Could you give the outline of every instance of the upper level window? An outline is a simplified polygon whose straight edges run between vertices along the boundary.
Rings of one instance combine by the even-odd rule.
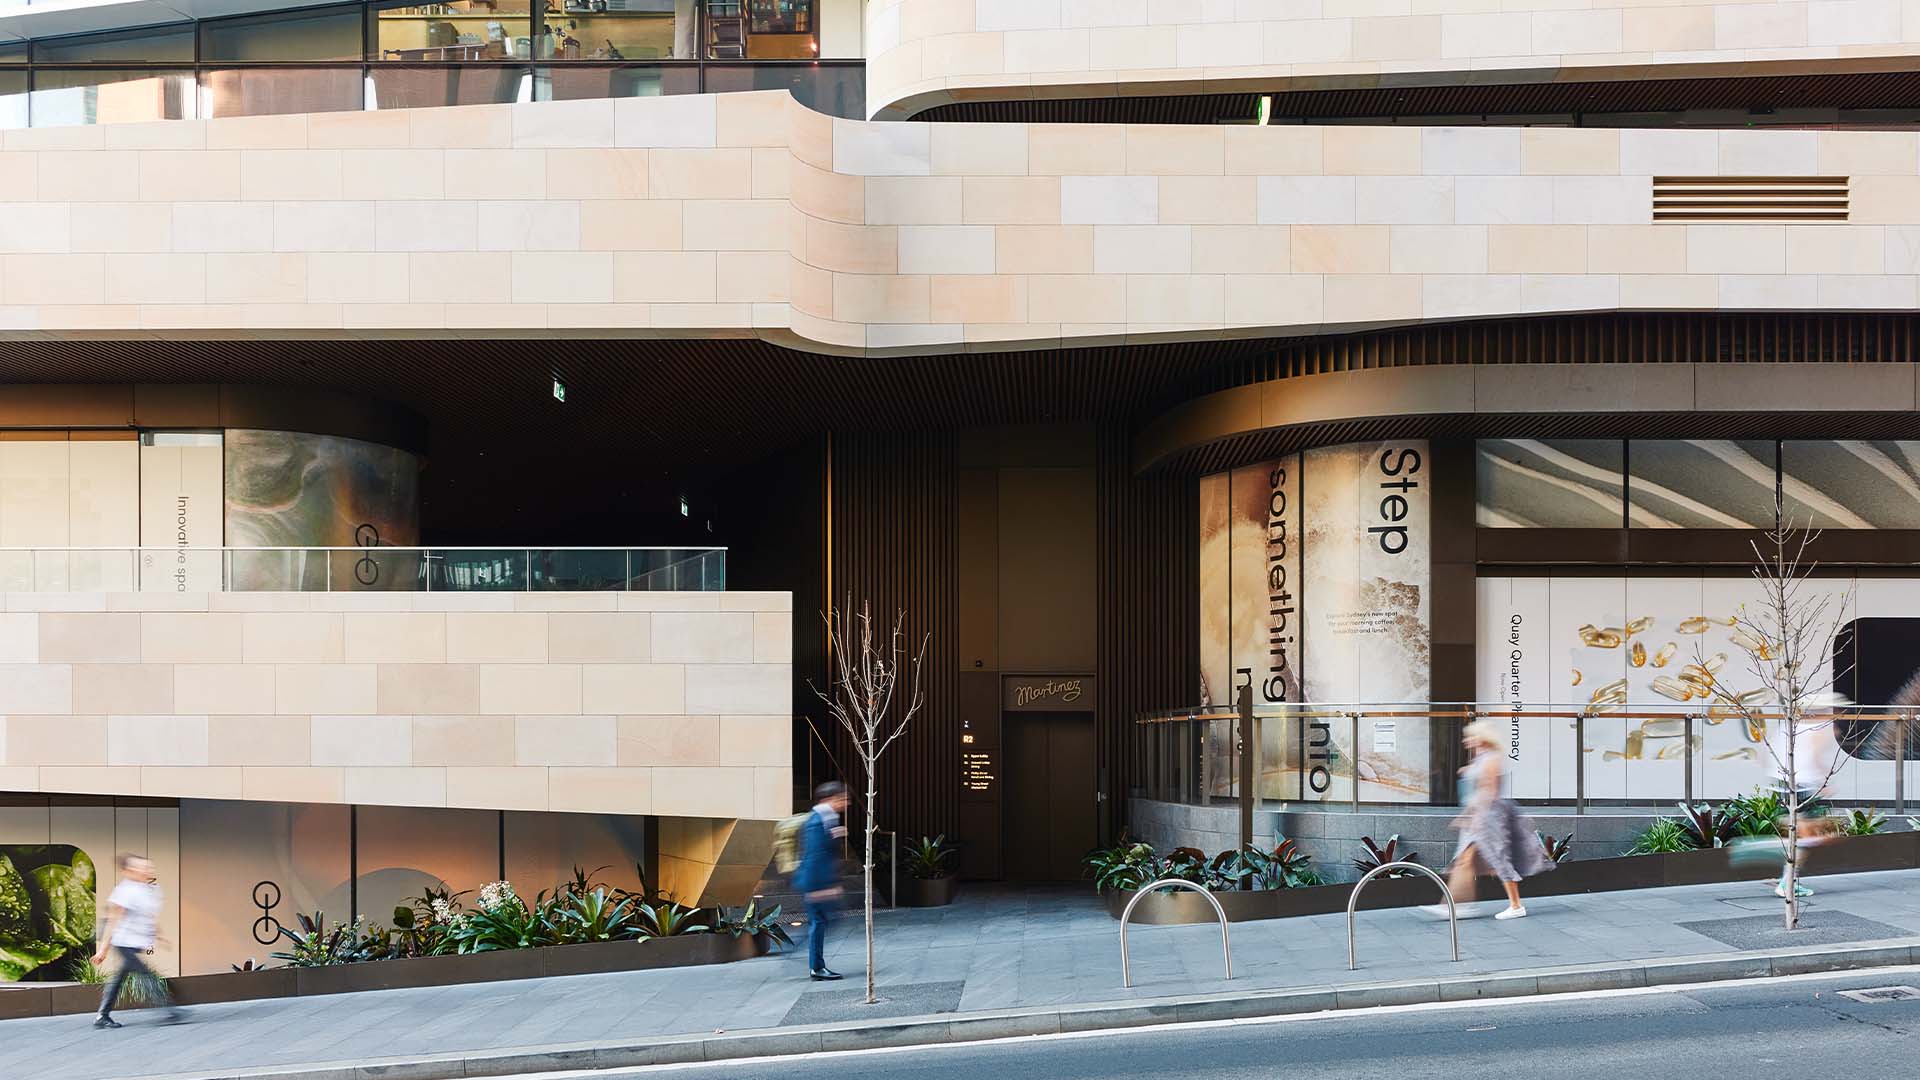
[[[359,60],[363,55],[361,6],[285,12],[206,21],[201,24],[201,60],[213,62],[253,62]]]
[[[683,59],[695,56],[696,0],[543,0],[545,28],[538,44],[541,59],[598,61]]]
[[[706,56],[711,59],[815,59],[819,54],[818,0],[707,0],[706,37]]]
[[[195,58],[193,24],[174,24],[165,26],[35,41],[31,47],[35,63],[192,63]]]
[[[533,49],[529,0],[455,0],[445,3],[384,6],[371,9],[369,37],[372,55],[377,60],[425,62],[532,59]]]

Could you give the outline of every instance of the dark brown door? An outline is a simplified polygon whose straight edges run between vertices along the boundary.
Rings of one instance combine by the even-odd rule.
[[[1002,857],[1008,879],[1023,881],[1072,881],[1082,877],[1084,855],[1096,844],[1095,765],[1094,723],[1092,713],[1056,712],[1007,713],[1003,719],[1004,815]]]

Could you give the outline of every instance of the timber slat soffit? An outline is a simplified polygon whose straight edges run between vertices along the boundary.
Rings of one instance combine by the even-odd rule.
[[[1848,219],[1849,177],[1757,177],[1655,176],[1652,182],[1652,214],[1654,221],[1677,222],[1745,221],[1750,222],[1843,222]]]

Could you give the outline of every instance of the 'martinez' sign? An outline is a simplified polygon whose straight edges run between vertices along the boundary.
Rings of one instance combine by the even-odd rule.
[[[1003,682],[1003,708],[1007,711],[1067,711],[1086,712],[1094,710],[1094,678],[1087,676],[1052,675],[1048,676],[1009,676]]]

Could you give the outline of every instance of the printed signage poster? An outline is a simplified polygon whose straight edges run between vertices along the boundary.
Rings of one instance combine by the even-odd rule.
[[[1199,489],[1201,703],[1230,706],[1239,686],[1252,685],[1255,704],[1426,702],[1430,680],[1430,527],[1428,446],[1417,440],[1355,444],[1319,449],[1201,478]],[[1364,720],[1357,748],[1351,722],[1343,716],[1264,721],[1256,770],[1261,798],[1313,801],[1351,799],[1357,769],[1361,800],[1377,802],[1426,802],[1429,793],[1427,724],[1393,719]],[[1209,787],[1217,794],[1232,795],[1231,723],[1213,724],[1208,753]]]
[[[1687,761],[1692,760],[1695,797],[1718,799],[1749,792],[1772,777],[1775,765],[1765,743],[1768,720],[1748,724],[1739,710],[1709,698],[1710,683],[1762,707],[1771,701],[1755,671],[1752,636],[1732,622],[1744,605],[1752,619],[1763,603],[1757,583],[1744,577],[1482,578],[1478,583],[1478,698],[1502,703],[1507,713],[1574,712],[1583,713],[1584,747],[1572,719],[1513,716],[1506,719],[1510,783],[1517,799],[1575,798],[1579,756],[1585,758],[1585,795],[1595,799],[1679,799],[1685,794]],[[1841,630],[1826,651],[1835,691],[1862,705],[1891,704],[1920,677],[1920,580],[1816,578],[1803,585],[1802,603],[1825,597]],[[1845,756],[1830,785],[1836,800],[1892,798],[1895,758],[1894,725],[1847,720],[1838,734]]]

